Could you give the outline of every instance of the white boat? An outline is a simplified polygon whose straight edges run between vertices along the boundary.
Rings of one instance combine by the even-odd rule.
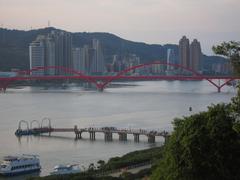
[[[73,165],[59,165],[55,166],[53,171],[49,173],[52,175],[62,175],[67,174],[80,173],[81,171],[80,167],[78,166],[80,165],[75,164]]]
[[[28,173],[33,172],[40,171],[41,167],[40,165],[40,161],[37,155],[30,155],[24,154],[20,156],[5,156],[0,164],[0,174],[6,176],[10,176],[15,175]]]

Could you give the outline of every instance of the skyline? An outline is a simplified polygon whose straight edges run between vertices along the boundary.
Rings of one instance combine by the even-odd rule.
[[[222,43],[222,41],[239,40],[240,25],[232,20],[240,15],[238,8],[240,4],[237,0],[212,0],[210,1],[204,0],[200,2],[188,0],[174,0],[170,1],[166,0],[124,0],[120,1],[110,0],[91,0],[87,1],[71,0],[44,0],[40,1],[24,0],[19,1],[15,0],[0,0],[0,25],[4,28],[26,30],[42,28],[47,27],[49,20],[52,26],[72,32],[108,32],[132,41],[143,42],[150,44],[178,44],[179,39],[184,35],[192,39],[196,38],[202,43],[202,50],[204,54],[213,55],[211,48],[214,44]]]

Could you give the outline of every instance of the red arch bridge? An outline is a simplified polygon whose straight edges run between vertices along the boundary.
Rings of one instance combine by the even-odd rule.
[[[102,91],[112,82],[118,80],[206,80],[214,86],[216,87],[218,92],[221,92],[221,88],[229,83],[234,80],[240,80],[240,76],[206,76],[199,73],[193,70],[178,64],[174,64],[159,61],[155,62],[133,66],[122,71],[117,73],[116,75],[109,76],[103,75],[99,76],[93,75],[87,75],[83,73],[70,68],[62,67],[58,66],[38,67],[28,70],[15,72],[19,75],[12,77],[0,77],[0,91],[5,92],[8,86],[13,83],[17,81],[34,80],[45,80],[68,79],[78,79],[86,81],[94,84],[98,90]],[[148,67],[153,65],[163,65],[172,67],[186,71],[192,74],[190,75],[134,75],[127,75],[127,73],[131,72],[137,69]],[[35,71],[43,71],[50,70],[52,69],[57,70],[69,75],[40,75],[42,76],[33,75]],[[220,81],[216,84],[215,80],[225,80],[221,84]]]

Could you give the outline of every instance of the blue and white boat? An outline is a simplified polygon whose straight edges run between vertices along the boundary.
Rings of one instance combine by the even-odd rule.
[[[59,165],[55,166],[53,171],[49,173],[51,174],[49,175],[62,175],[69,174],[80,173],[81,171],[81,170],[78,164],[74,164],[72,165]]]
[[[28,173],[39,171],[40,171],[41,167],[40,165],[40,161],[37,155],[30,155],[24,154],[20,156],[5,156],[0,164],[0,174],[4,176],[9,176]]]

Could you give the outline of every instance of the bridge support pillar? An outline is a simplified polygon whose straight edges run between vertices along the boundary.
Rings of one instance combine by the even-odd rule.
[[[5,93],[6,91],[6,87],[0,87],[0,92],[1,92]]]
[[[218,91],[219,94],[221,91],[221,87],[217,87]]]
[[[119,133],[119,141],[127,141],[127,133]]]
[[[103,92],[104,88],[103,87],[99,87],[98,90],[99,92]]]
[[[105,141],[112,141],[113,137],[112,139],[112,133],[110,132],[104,132],[104,137]]]
[[[76,132],[75,133],[76,137],[74,138],[78,139],[82,139],[82,135],[81,137],[82,132],[80,131]]]
[[[134,142],[139,142],[139,134],[133,134],[134,138]]]
[[[79,131],[77,127],[77,125],[75,125],[74,128],[75,135],[75,139],[82,139],[82,135],[81,137],[82,131]]]
[[[95,132],[94,131],[90,131],[89,133],[90,137],[90,140],[95,140]]]
[[[148,135],[148,143],[155,143],[155,136],[153,135]]]

